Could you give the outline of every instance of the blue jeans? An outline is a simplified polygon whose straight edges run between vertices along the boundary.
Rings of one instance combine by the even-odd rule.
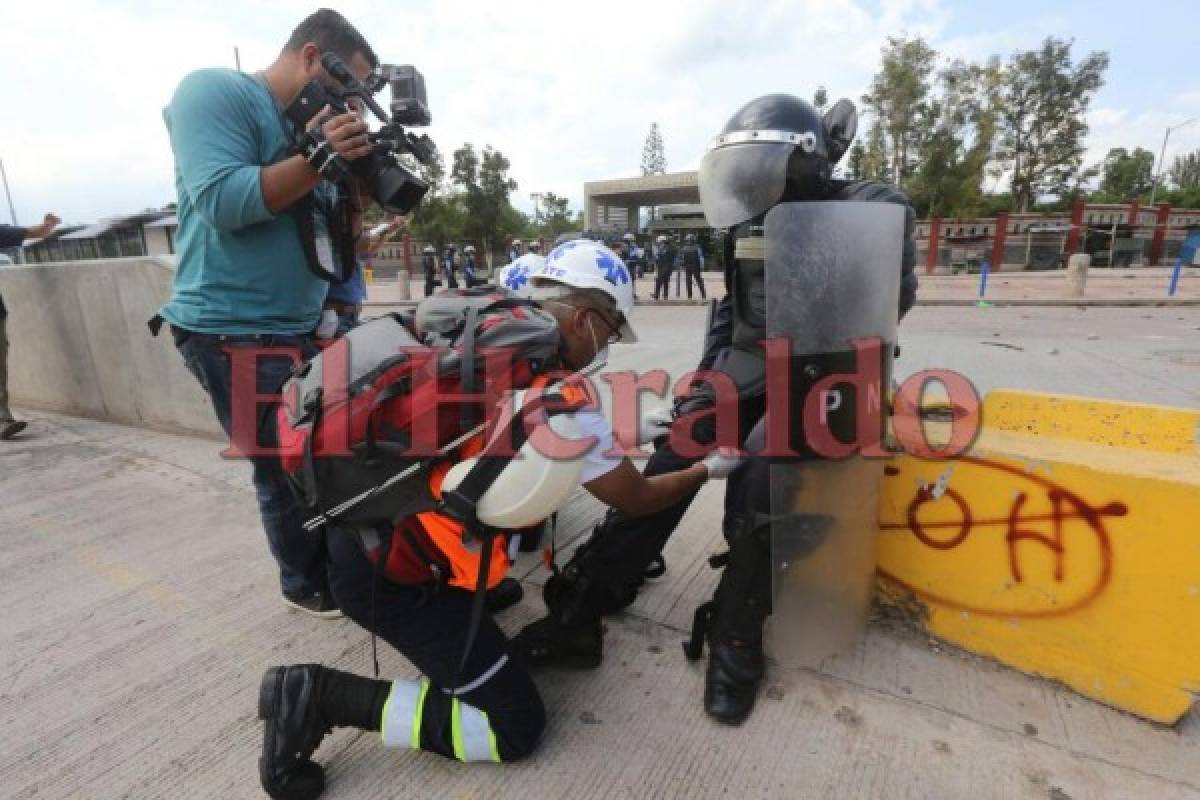
[[[299,596],[328,591],[325,563],[324,531],[306,532],[301,525],[307,517],[287,481],[278,458],[271,456],[251,457],[255,491],[270,551],[279,565],[282,592]],[[279,347],[299,348],[303,357],[308,358],[316,353],[311,337],[291,335],[210,335],[172,328],[176,345],[187,367],[209,396],[219,422],[228,436],[232,435],[232,381],[230,356],[224,348],[252,347],[256,348]],[[254,368],[258,394],[279,393],[294,365],[286,355],[258,357]],[[265,448],[277,446],[277,437],[274,417],[278,404],[269,404],[258,407],[257,427],[258,443]]]

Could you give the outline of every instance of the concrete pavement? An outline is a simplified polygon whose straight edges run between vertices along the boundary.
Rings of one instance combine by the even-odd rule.
[[[1137,268],[1098,268],[1089,270],[1084,297],[1070,297],[1067,293],[1065,272],[1061,270],[1007,272],[991,273],[987,285],[984,299],[996,304],[1067,306],[1095,306],[1200,305],[1200,268],[1189,267],[1182,270],[1175,296],[1167,296],[1172,270],[1166,267],[1141,267]],[[980,275],[931,275],[918,268],[921,289],[918,296],[918,305],[972,305],[979,301]],[[673,276],[666,301],[654,301],[651,296],[655,287],[653,275],[635,281],[638,302],[645,305],[701,303],[698,292],[689,298],[684,282],[677,285]],[[406,292],[393,280],[372,285],[369,297],[370,303],[393,303],[401,301]],[[709,297],[723,295],[723,277],[717,272],[706,272],[703,277]],[[413,300],[421,293],[421,283],[415,281],[411,284]]]
[[[369,675],[370,642],[352,623],[319,621],[288,611],[280,604],[245,465],[218,459],[216,441],[36,413],[28,436],[0,446],[0,727],[0,784],[5,798],[258,798],[256,766],[262,728],[254,717],[254,697],[261,670],[274,663],[319,661]],[[326,797],[708,797],[1087,798],[1200,798],[1200,723],[1195,714],[1176,730],[1164,729],[1083,699],[1072,692],[927,640],[887,617],[877,619],[858,648],[813,670],[772,669],[758,711],[742,729],[726,729],[709,722],[699,706],[704,667],[686,663],[678,647],[695,605],[710,594],[715,575],[704,561],[718,546],[720,486],[704,489],[667,551],[668,574],[648,587],[629,613],[609,620],[605,665],[593,672],[550,671],[538,676],[551,716],[544,747],[529,761],[504,767],[466,767],[426,754],[383,751],[375,736],[340,730],[316,754],[329,770]],[[902,327],[901,377],[926,366],[958,368],[983,389],[1001,385],[1200,407],[1200,309],[916,309]],[[639,311],[640,347],[614,349],[614,369],[666,369],[676,378],[695,363],[704,318],[699,307]],[[547,573],[528,555],[516,568],[530,596],[500,620],[510,632],[540,612],[537,589]],[[582,495],[563,513],[559,536],[569,550],[599,517],[600,507]],[[385,676],[412,676],[413,668],[384,646],[380,660]]]

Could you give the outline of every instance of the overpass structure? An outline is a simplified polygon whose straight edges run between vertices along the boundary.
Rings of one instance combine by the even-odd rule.
[[[592,230],[624,230],[635,231],[639,226],[641,208],[674,205],[699,205],[698,173],[693,171],[587,182],[584,186],[585,210],[585,227]],[[708,226],[702,216],[689,215],[685,218],[673,221],[669,228],[703,228]]]

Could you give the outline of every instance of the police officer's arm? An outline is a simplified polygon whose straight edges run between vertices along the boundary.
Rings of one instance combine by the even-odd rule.
[[[842,186],[837,199],[868,202],[891,202],[905,207],[905,228],[902,249],[902,276],[899,295],[899,317],[903,317],[915,303],[918,286],[918,280],[916,272],[915,213],[906,195],[894,186],[874,181],[855,181]]]
[[[653,513],[674,505],[699,489],[709,477],[708,468],[701,462],[679,471],[647,477],[640,472],[628,458],[624,458],[616,468],[601,476],[584,484],[584,488],[604,504],[631,515],[641,515]]]

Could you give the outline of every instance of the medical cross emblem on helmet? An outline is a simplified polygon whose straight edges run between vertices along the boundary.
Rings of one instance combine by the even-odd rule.
[[[505,279],[505,285],[511,290],[516,291],[529,282],[529,275],[530,271],[528,267],[522,265],[514,267],[511,269]]]
[[[623,264],[618,260],[606,254],[601,253],[596,256],[597,266],[604,271],[604,276],[606,280],[614,285],[624,284],[629,283],[629,276],[627,271]]]

